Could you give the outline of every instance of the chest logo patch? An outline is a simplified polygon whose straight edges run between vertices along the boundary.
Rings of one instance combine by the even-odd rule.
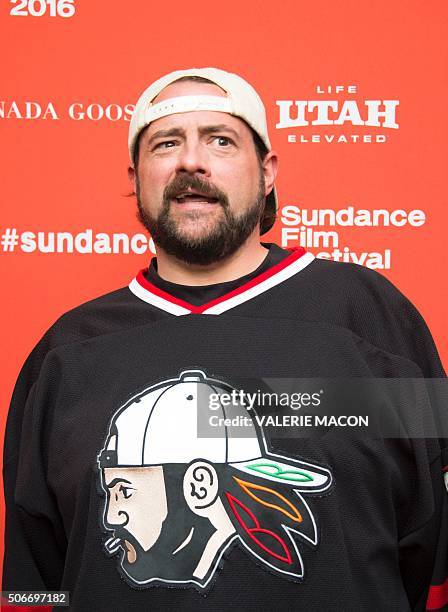
[[[269,452],[264,433],[243,404],[236,402],[230,404],[222,398],[235,390],[227,382],[208,377],[201,369],[182,372],[179,377],[162,381],[140,392],[118,409],[111,419],[104,446],[99,452],[97,460],[100,490],[104,500],[100,519],[106,554],[118,558],[118,570],[130,585],[136,587],[166,586],[191,587],[203,592],[209,589],[219,567],[225,565],[225,554],[234,546],[240,546],[257,565],[285,579],[301,582],[304,576],[304,566],[299,544],[305,542],[313,548],[318,544],[318,526],[305,497],[329,492],[332,486],[332,473],[325,467]],[[231,424],[235,417],[246,419],[244,430]]]

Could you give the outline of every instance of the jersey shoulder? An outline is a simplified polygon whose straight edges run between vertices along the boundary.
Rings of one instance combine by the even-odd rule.
[[[405,295],[387,278],[375,270],[356,264],[316,258],[303,272],[308,282],[307,295],[306,299],[310,315],[350,329],[370,343],[388,352],[403,356],[417,363],[426,376],[445,376],[433,339],[426,323],[419,311]]]
[[[127,320],[125,314],[135,303],[135,299],[127,287],[123,287],[89,300],[63,313],[46,332],[45,336],[50,337],[53,343],[70,342],[107,332],[111,328],[116,329]]]
[[[313,273],[317,276],[327,277],[328,281],[336,285],[340,286],[343,291],[350,290],[365,292],[365,296],[369,298],[382,298],[386,297],[395,301],[405,301],[410,303],[406,297],[391,281],[378,271],[355,263],[347,262],[340,262],[327,259],[317,258],[313,261]],[[360,299],[364,296],[361,292]]]
[[[315,277],[325,276],[332,287],[333,294],[338,297],[335,307],[344,304],[353,317],[366,318],[371,326],[383,320],[388,325],[399,325],[401,331],[412,335],[417,328],[426,334],[430,333],[421,314],[411,301],[387,278],[376,270],[365,267],[359,264],[320,259],[316,258]]]
[[[63,313],[45,332],[28,356],[22,368],[20,375],[22,379],[25,375],[30,381],[34,381],[40,369],[43,360],[48,352],[57,347],[72,343],[146,323],[151,315],[148,308],[143,308],[141,301],[137,299],[127,287],[122,287],[87,301]]]

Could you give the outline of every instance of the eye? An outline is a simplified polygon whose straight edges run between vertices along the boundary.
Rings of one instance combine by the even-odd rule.
[[[119,489],[125,499],[127,499],[131,497],[135,489],[121,485]]]
[[[156,149],[161,148],[163,149],[168,148],[172,148],[170,147],[175,146],[175,142],[173,141],[163,141],[157,144],[156,144],[154,148]]]
[[[229,145],[233,144],[230,138],[222,136],[217,136],[215,138],[219,145],[224,147]]]

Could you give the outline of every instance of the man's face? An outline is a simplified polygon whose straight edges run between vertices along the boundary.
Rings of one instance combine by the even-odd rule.
[[[152,547],[159,537],[162,529],[162,525],[167,515],[167,503],[163,470],[162,465],[153,467],[117,468],[104,468],[104,483],[107,490],[107,502],[105,518],[108,527],[113,529],[115,537],[122,539],[126,547],[127,559],[129,563],[135,562],[140,551],[147,551]]]
[[[209,264],[224,258],[236,251],[256,228],[263,210],[265,198],[273,186],[273,162],[268,160],[265,169],[258,159],[250,128],[242,120],[227,113],[212,111],[194,111],[166,116],[151,123],[140,136],[139,161],[135,173],[131,168],[130,175],[135,181],[140,219],[150,233],[156,244],[165,251],[188,263]],[[212,84],[184,81],[169,85],[153,100],[154,104],[173,97],[187,95],[200,95],[227,96],[221,88]]]

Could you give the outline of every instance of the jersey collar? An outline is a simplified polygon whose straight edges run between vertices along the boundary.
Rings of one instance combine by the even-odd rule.
[[[288,279],[302,270],[313,261],[314,257],[311,253],[307,253],[303,247],[290,248],[291,254],[281,261],[235,289],[213,300],[199,306],[194,305],[188,302],[173,296],[167,292],[160,289],[146,279],[145,274],[148,269],[142,269],[129,285],[131,292],[142,300],[154,306],[177,316],[191,314],[210,314],[217,315],[229,310],[261,294]]]

